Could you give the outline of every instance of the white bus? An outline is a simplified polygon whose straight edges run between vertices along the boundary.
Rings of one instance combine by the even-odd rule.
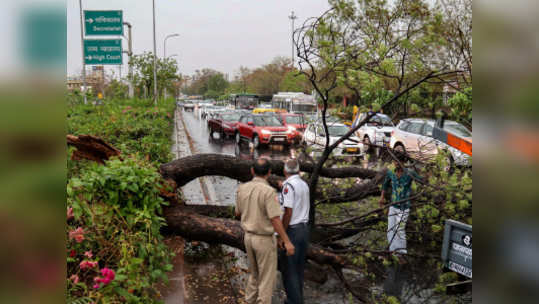
[[[315,113],[317,110],[317,103],[314,96],[305,94],[300,92],[280,92],[272,96],[272,108],[284,109],[290,113],[301,113],[306,114]]]

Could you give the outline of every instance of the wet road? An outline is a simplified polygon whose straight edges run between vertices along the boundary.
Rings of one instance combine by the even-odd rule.
[[[293,149],[284,149],[279,146],[255,150],[245,142],[238,146],[233,139],[220,139],[217,133],[213,139],[209,135],[206,120],[199,117],[197,111],[187,112],[182,111],[181,116],[183,120],[183,126],[187,132],[192,153],[215,153],[233,155],[245,159],[252,159],[264,156],[269,158],[282,160],[297,156],[297,151]],[[200,200],[196,193],[197,185],[202,184],[207,192],[206,196],[210,198],[206,203],[211,204],[219,203],[225,205],[233,205],[235,201],[235,195],[238,184],[236,180],[224,177],[210,176],[203,179],[201,183],[193,181],[194,188],[181,188],[188,204],[193,202],[189,198]],[[306,280],[305,285],[305,302],[313,304],[343,304],[348,303],[348,295],[341,283],[334,275],[329,275],[327,281],[322,285]],[[233,254],[236,259],[235,263],[226,265],[230,269],[242,269],[235,278],[231,278],[231,283],[240,295],[246,283],[247,260],[244,253],[234,248],[223,246],[224,251]],[[284,299],[284,291],[281,285],[282,280],[278,279],[277,287],[274,293],[273,303],[281,303]],[[242,296],[237,300],[242,303]]]
[[[222,140],[217,133],[212,139],[209,134],[206,120],[199,117],[198,111],[190,112],[183,111],[182,114],[184,126],[190,138],[192,146],[192,154],[201,153],[214,153],[231,155],[239,157],[243,159],[253,159],[261,156],[265,156],[272,159],[279,159],[283,160],[295,155],[296,151],[293,149],[288,149],[278,146],[254,150],[248,143],[244,142],[238,146],[232,138]],[[235,202],[235,194],[238,183],[237,181],[226,177],[212,176],[205,178],[205,186],[210,193],[210,200],[207,204],[213,204],[218,203],[224,205],[233,205]],[[211,198],[215,194],[215,203]]]

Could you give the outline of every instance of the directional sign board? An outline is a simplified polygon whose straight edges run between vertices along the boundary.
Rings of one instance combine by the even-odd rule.
[[[451,220],[447,220],[445,225],[443,245],[442,248],[442,260],[447,267],[451,270],[470,278],[472,278],[472,226],[459,222]]]
[[[85,34],[88,36],[93,36],[114,35],[119,36],[123,35],[123,15],[122,11],[84,11],[85,29]]]
[[[85,39],[84,42],[84,48],[85,64],[92,65],[122,65],[122,43],[121,39],[105,39],[101,40],[93,39]]]

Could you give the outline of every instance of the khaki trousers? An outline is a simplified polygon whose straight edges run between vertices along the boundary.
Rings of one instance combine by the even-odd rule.
[[[246,302],[249,304],[271,304],[272,297],[276,279],[277,271],[277,249],[275,237],[272,235],[267,236],[257,235],[246,232],[244,239],[249,265],[249,277],[246,290]]]

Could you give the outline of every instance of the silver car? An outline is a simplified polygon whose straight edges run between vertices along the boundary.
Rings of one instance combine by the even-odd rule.
[[[361,139],[364,145],[365,152],[371,148],[371,144],[378,146],[385,147],[389,146],[391,134],[396,126],[392,122],[390,117],[384,114],[377,113],[365,124],[360,127],[356,132],[357,137]],[[352,129],[353,128],[363,121],[368,114],[369,113],[362,113],[357,116],[352,125]]]
[[[406,153],[413,158],[424,161],[432,160],[438,154],[439,150],[446,150],[450,152],[450,163],[460,166],[469,166],[471,157],[461,151],[433,138],[433,128],[435,124],[435,120],[431,119],[421,119],[414,118],[401,120],[392,133],[390,143],[390,147],[397,152]],[[457,136],[472,142],[472,133],[464,126],[458,122],[446,120],[443,129]]]
[[[322,124],[312,123],[306,129],[303,136],[303,142],[308,146],[312,147],[313,151],[320,152],[324,150],[326,141],[326,137],[323,126]],[[337,146],[333,153],[334,156],[360,156],[363,146],[358,138],[352,135]],[[329,137],[330,145],[334,143],[350,130],[349,126],[339,123],[332,123],[328,125]]]

